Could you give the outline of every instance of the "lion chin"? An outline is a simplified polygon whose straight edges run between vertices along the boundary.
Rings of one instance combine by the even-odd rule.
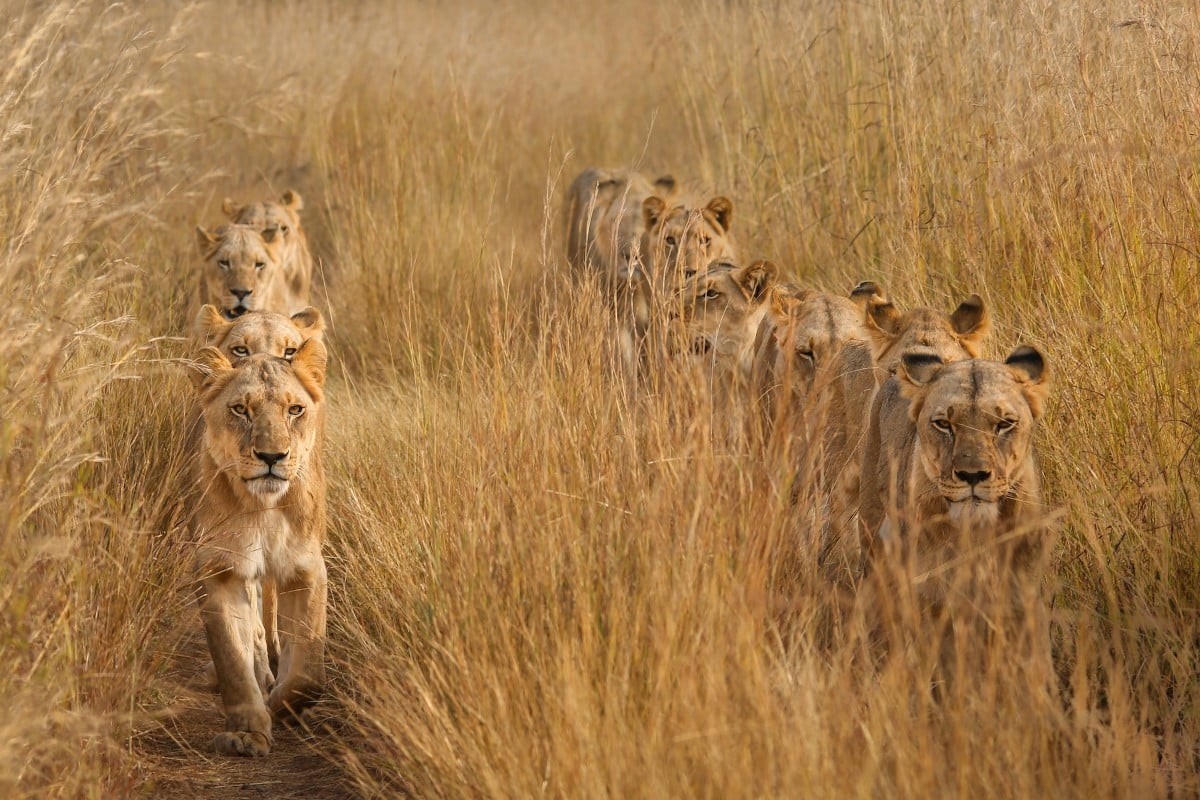
[[[994,526],[998,523],[1000,515],[1000,503],[985,500],[973,496],[966,499],[949,503],[949,517],[958,527],[969,529]]]
[[[289,481],[272,475],[268,475],[245,480],[248,492],[261,498],[268,499],[282,496],[287,490],[289,486]]]

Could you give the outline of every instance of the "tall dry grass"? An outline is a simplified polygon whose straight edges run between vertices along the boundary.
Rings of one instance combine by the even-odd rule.
[[[1199,24],[1184,4],[1055,3],[950,3],[592,4],[547,1],[506,9],[457,4],[122,6],[9,3],[0,54],[0,327],[0,659],[4,660],[0,787],[6,796],[130,795],[151,775],[140,735],[169,710],[198,625],[187,580],[182,434],[190,391],[177,362],[196,278],[191,225],[217,221],[220,198],[301,190],[335,357],[329,437],[332,711],[349,723],[322,745],[363,795],[466,796],[1186,796],[1196,793],[1200,474],[1196,426],[1200,393],[1194,125]],[[1047,580],[1057,678],[1049,688],[1005,641],[985,646],[979,670],[935,701],[921,661],[864,662],[861,627],[829,628],[836,599],[806,558],[812,515],[790,508],[753,452],[723,446],[703,397],[628,397],[606,374],[598,298],[567,280],[556,224],[562,187],[590,163],[669,170],[732,195],[741,251],[775,259],[797,280],[838,291],[874,278],[904,305],[950,305],[975,290],[996,316],[995,356],[1028,341],[1048,352],[1057,388],[1039,440],[1049,500],[1063,511]]]

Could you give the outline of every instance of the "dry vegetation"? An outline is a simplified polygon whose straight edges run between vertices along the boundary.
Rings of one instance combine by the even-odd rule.
[[[547,0],[502,10],[479,4],[103,4],[3,3],[0,54],[0,596],[0,794],[10,797],[137,795],[212,755],[164,758],[155,732],[177,708],[201,656],[178,489],[190,388],[179,364],[198,262],[190,226],[218,221],[220,199],[303,191],[334,357],[329,439],[332,691],[315,745],[333,766],[315,776],[368,796],[1056,797],[1193,796],[1200,791],[1200,444],[1200,179],[1197,156],[1200,24],[1188,3],[940,2],[693,4]],[[1030,341],[1049,353],[1057,384],[1040,443],[1048,496],[1062,516],[1045,590],[1053,599],[1057,688],[1049,692],[997,644],[979,673],[935,703],[913,663],[864,664],[853,625],[825,637],[832,595],[806,563],[805,514],[788,510],[753,456],[714,445],[702,406],[624,397],[604,371],[593,296],[573,291],[561,255],[557,200],[572,174],[592,163],[674,171],[729,193],[742,253],[776,259],[796,280],[839,291],[870,277],[906,306],[983,293],[996,315],[993,356]]]

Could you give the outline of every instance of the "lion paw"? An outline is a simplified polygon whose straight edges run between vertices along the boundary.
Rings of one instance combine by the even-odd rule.
[[[289,681],[281,685],[277,685],[271,693],[267,704],[273,717],[282,722],[293,722],[298,721],[303,711],[317,701],[321,693],[321,686],[313,681],[304,680],[300,681]]]
[[[213,742],[215,751],[222,755],[232,755],[252,757],[261,757],[269,754],[271,746],[269,737],[262,733],[247,731],[227,731],[217,734]]]

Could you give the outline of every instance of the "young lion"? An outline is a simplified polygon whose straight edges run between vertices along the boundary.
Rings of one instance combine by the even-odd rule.
[[[290,316],[270,311],[252,311],[230,319],[210,304],[204,304],[196,318],[195,328],[202,343],[219,349],[231,363],[236,365],[240,359],[257,354],[267,354],[290,360],[305,341],[312,338],[323,338],[324,322],[322,315],[317,309],[310,306]]]
[[[917,352],[935,354],[945,363],[977,357],[990,323],[983,300],[972,294],[949,315],[929,308],[918,308],[902,314],[888,300],[868,302],[866,322],[874,343],[874,356],[879,384],[869,409],[862,457],[858,504],[860,543],[863,555],[869,559],[885,519],[888,499],[894,497],[896,477],[907,475],[915,432],[909,414],[909,401],[900,394],[898,382],[893,374],[903,355]]]
[[[308,305],[307,298],[301,299],[294,296],[284,277],[281,264],[280,237],[276,229],[261,230],[249,225],[224,225],[212,231],[196,226],[197,241],[204,258],[204,263],[199,292],[199,304],[211,303],[229,316],[237,316],[251,310],[268,310],[290,313]]]
[[[225,711],[227,730],[215,736],[214,747],[219,754],[256,756],[268,754],[272,743],[271,718],[297,714],[315,699],[323,686],[327,583],[322,550],[325,522],[325,480],[321,458],[324,424],[325,345],[319,338],[305,341],[290,361],[263,354],[246,357],[235,368],[216,347],[201,349],[193,379],[201,405],[204,431],[195,463],[196,483],[204,491],[194,517],[199,605]],[[263,579],[271,579],[279,586],[279,623],[281,643],[278,678],[272,675],[258,603]]]
[[[286,190],[278,202],[256,202],[240,205],[228,197],[223,201],[222,209],[231,222],[254,227],[264,234],[273,229],[281,235],[280,258],[285,279],[296,302],[306,305],[310,300],[310,292],[313,269],[313,260],[309,249],[306,235],[301,225],[299,212],[305,207],[301,195],[293,190]]]

